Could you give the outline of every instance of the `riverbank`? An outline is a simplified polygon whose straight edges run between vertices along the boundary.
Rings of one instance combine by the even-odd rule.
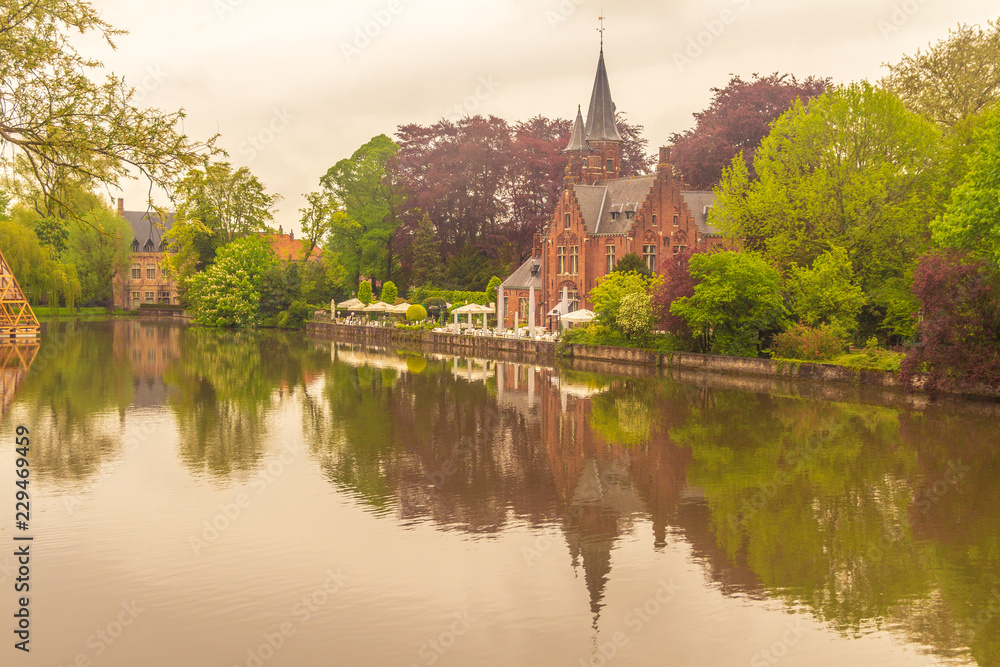
[[[643,349],[571,344],[564,347],[565,357],[615,366],[640,366],[663,375],[696,372],[812,383],[821,383],[869,388],[900,393],[915,391],[922,394],[923,378],[918,378],[913,388],[906,386],[896,373],[810,362],[793,362],[778,360],[681,352],[663,354]],[[458,352],[486,356],[519,356],[551,364],[557,359],[556,343],[549,342],[397,329],[389,327],[371,327],[339,324],[334,322],[310,321],[306,326],[307,335],[344,342],[383,346],[405,346],[438,353]],[[1000,399],[1000,390],[982,386],[976,391],[958,392],[954,395],[979,398]]]

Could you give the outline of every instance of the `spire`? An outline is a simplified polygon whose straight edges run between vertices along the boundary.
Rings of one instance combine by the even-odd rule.
[[[586,123],[586,141],[623,141],[615,125],[615,107],[611,97],[610,89],[605,65],[602,46]]]
[[[581,108],[578,104],[578,112],[568,145],[563,152],[580,151],[586,151],[587,147],[584,134],[584,124],[582,116]]]

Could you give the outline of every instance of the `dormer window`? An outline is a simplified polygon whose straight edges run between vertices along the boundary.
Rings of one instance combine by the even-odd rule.
[[[627,211],[625,214],[627,220],[631,220],[633,218],[634,214],[635,213],[631,211]]]
[[[617,220],[618,216],[619,216],[619,212],[613,211],[610,214],[612,220]]]
[[[132,252],[139,252],[140,246],[140,245],[137,239],[133,239],[132,246]]]
[[[147,239],[147,240],[144,246],[144,251],[147,252],[152,252],[153,250],[153,243],[151,239]]]

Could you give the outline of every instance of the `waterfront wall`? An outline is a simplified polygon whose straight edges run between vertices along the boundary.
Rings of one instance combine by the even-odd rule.
[[[563,352],[575,362],[611,373],[633,374],[626,369],[638,367],[643,369],[642,375],[660,375],[678,378],[688,376],[692,373],[767,378],[777,381],[816,381],[899,392],[908,389],[894,372],[858,369],[826,364],[679,352],[662,355],[650,350],[573,344],[566,346]],[[306,326],[310,335],[339,341],[379,346],[400,346],[445,353],[460,351],[474,355],[481,354],[505,360],[536,361],[540,363],[553,363],[557,357],[556,344],[551,342],[463,335],[415,330],[337,324],[333,322],[313,321]],[[1000,398],[1000,390],[981,386],[977,391],[965,393],[981,397]],[[918,390],[923,386],[923,378],[918,378],[916,384]]]

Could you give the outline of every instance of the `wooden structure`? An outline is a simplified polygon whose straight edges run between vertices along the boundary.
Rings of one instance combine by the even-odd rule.
[[[36,338],[40,332],[39,324],[19,284],[3,254],[0,251],[0,340],[31,338]]]
[[[15,340],[0,340],[0,420],[5,417],[14,400],[17,390],[25,378],[40,348],[40,341],[36,338],[22,338]]]

